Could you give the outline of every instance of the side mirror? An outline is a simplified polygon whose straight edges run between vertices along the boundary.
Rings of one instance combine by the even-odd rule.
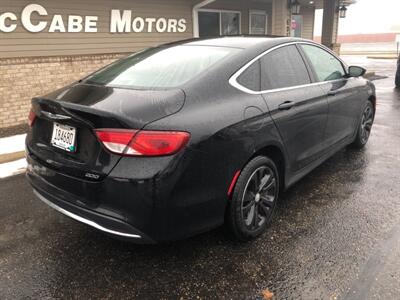
[[[364,68],[357,66],[350,66],[348,70],[348,76],[351,77],[359,77],[365,75],[365,74],[367,70]]]

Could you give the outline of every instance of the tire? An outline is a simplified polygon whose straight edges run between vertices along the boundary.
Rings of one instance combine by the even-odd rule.
[[[362,116],[361,116],[356,137],[353,143],[352,144],[353,147],[359,149],[364,148],[367,143],[368,142],[372,127],[375,115],[375,110],[373,105],[371,101],[367,101],[363,110]]]
[[[279,188],[280,179],[278,170],[275,163],[267,157],[263,156],[257,156],[250,161],[243,169],[238,179],[228,206],[226,218],[226,222],[235,240],[241,242],[245,242],[256,238],[262,234],[269,225],[271,221],[276,208],[276,204],[279,196]]]

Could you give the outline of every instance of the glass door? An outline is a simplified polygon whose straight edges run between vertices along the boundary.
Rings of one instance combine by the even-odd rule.
[[[291,36],[294,37],[302,37],[303,23],[303,16],[301,15],[294,15],[292,16],[291,29]]]
[[[239,35],[240,33],[240,14],[238,13],[223,12],[222,14],[221,12],[221,35]]]
[[[239,12],[224,11],[210,10],[204,10],[199,12],[199,37],[213,37],[220,36],[239,35],[241,32],[241,25],[240,18],[241,16]]]
[[[200,37],[210,37],[219,36],[220,34],[220,18],[219,13],[213,12],[199,12],[199,33]]]

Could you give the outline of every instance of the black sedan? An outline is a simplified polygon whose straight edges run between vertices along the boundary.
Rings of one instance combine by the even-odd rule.
[[[267,227],[271,220],[281,191],[289,187],[336,152],[349,144],[360,149],[367,143],[374,119],[376,103],[375,89],[372,83],[362,77],[366,70],[356,66],[349,67],[327,48],[307,40],[288,38],[272,38],[229,37],[214,39],[183,41],[145,50],[122,59],[77,82],[50,94],[33,99],[29,120],[31,128],[26,141],[28,165],[27,177],[38,197],[50,206],[64,214],[114,236],[140,243],[153,243],[180,239],[212,229],[225,223],[238,241],[246,241],[259,236]]]

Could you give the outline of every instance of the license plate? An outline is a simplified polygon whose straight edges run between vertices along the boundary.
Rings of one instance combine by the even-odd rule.
[[[69,126],[57,123],[54,123],[53,127],[53,131],[51,141],[51,145],[58,148],[62,149],[68,152],[75,152],[76,150],[76,128]]]

